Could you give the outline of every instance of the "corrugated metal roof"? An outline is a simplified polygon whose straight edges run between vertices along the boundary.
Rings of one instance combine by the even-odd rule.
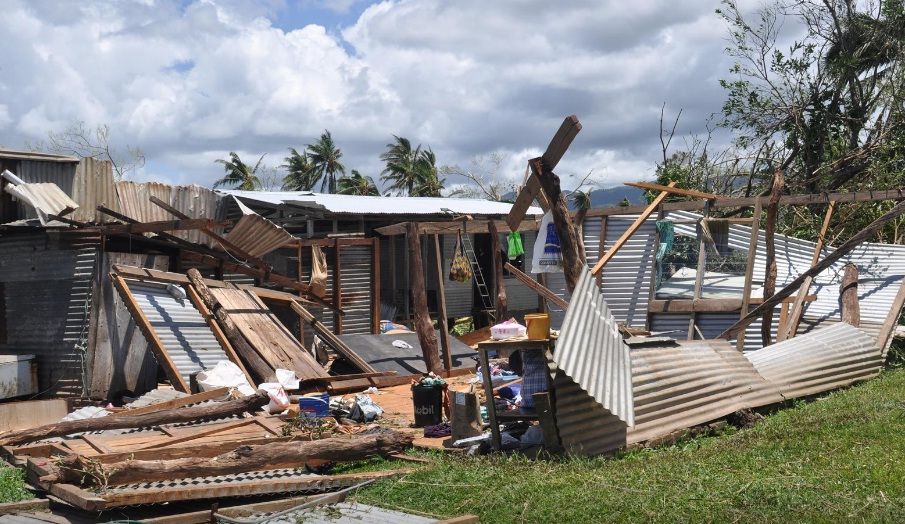
[[[457,214],[494,215],[500,216],[509,214],[512,204],[487,200],[441,197],[426,197],[368,196],[327,194],[308,192],[278,192],[226,190],[221,193],[232,195],[248,202],[255,202],[272,205],[290,205],[338,214],[371,215],[441,215],[446,213]],[[527,210],[527,215],[543,215],[541,208],[532,206]]]
[[[785,398],[794,398],[818,393],[841,387],[876,376],[882,368],[883,360],[874,338],[852,326],[841,322],[746,354],[747,358],[764,378],[774,383]]]
[[[170,213],[150,201],[151,195],[167,203],[193,218],[219,218],[218,204],[221,197],[210,189],[197,185],[175,186],[154,182],[138,183],[127,181],[120,181],[115,183],[122,214],[141,222],[173,220],[174,218]],[[197,230],[172,232],[172,234],[189,241],[210,246],[214,245],[209,236]]]
[[[229,241],[253,256],[260,257],[282,247],[296,239],[281,227],[253,212],[251,212],[242,216],[225,237]]]
[[[26,203],[34,207],[45,215],[50,214],[57,214],[67,208],[74,209],[78,208],[79,204],[72,200],[60,187],[53,183],[28,183],[16,185],[10,183],[4,187],[6,191]]]
[[[35,161],[48,162],[73,163],[78,163],[80,159],[74,156],[46,153],[42,152],[14,150],[10,149],[0,149],[0,158],[7,159]]]
[[[560,335],[553,358],[560,370],[571,378],[594,398],[603,407],[630,426],[634,425],[634,407],[632,391],[632,367],[629,349],[620,335],[616,321],[607,306],[596,283],[596,278],[584,267],[564,318]]]
[[[127,280],[130,291],[162,342],[168,355],[187,384],[191,374],[198,371],[211,369],[220,361],[229,360],[204,318],[188,299],[178,299],[169,293],[166,285]]]
[[[112,221],[111,217],[100,212],[96,209],[99,204],[118,212],[122,210],[117,196],[113,173],[112,164],[108,161],[102,161],[91,158],[83,158],[75,170],[75,175],[72,180],[72,189],[70,194],[80,207],[71,215],[72,219],[79,221],[101,223]]]

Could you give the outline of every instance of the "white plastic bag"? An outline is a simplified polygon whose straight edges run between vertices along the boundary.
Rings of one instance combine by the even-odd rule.
[[[290,404],[289,396],[283,388],[281,384],[277,383],[263,383],[258,386],[259,390],[266,392],[270,398],[270,402],[265,408],[268,414],[276,414],[281,413],[289,408]]]
[[[224,387],[236,388],[241,394],[247,396],[255,393],[255,389],[248,381],[246,377],[239,367],[235,363],[228,361],[219,361],[212,369],[201,372],[197,374],[197,381],[201,391],[208,391]]]
[[[547,212],[544,216],[539,227],[533,251],[531,270],[532,273],[550,273],[563,272],[563,265],[560,241],[556,229],[551,212]]]

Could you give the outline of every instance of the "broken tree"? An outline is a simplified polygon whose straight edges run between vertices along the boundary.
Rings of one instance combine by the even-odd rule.
[[[441,369],[437,338],[429,314],[426,295],[424,272],[424,266],[421,254],[421,248],[419,231],[416,223],[410,221],[407,225],[407,235],[411,268],[411,288],[413,297],[415,318],[414,325],[422,351],[427,371],[439,373]]]

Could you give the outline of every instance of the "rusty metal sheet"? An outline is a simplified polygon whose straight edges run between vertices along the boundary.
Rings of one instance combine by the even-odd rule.
[[[296,239],[281,227],[255,213],[251,212],[242,216],[225,238],[252,256],[261,257],[292,242]]]

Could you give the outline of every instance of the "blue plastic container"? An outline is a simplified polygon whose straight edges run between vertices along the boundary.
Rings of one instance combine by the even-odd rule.
[[[330,416],[329,401],[329,394],[323,393],[319,395],[306,396],[299,398],[299,409],[300,413],[306,413],[313,416],[322,418]]]

